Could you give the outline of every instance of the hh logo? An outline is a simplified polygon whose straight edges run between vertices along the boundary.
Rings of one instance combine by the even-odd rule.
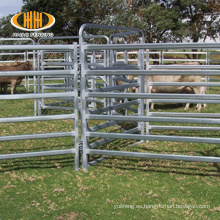
[[[55,21],[55,18],[51,15],[47,13],[43,12],[41,13],[35,11],[31,11],[26,13],[22,12],[13,16],[11,19],[11,24],[15,27],[22,30],[31,31],[37,31],[47,29],[54,25]],[[23,28],[18,22],[18,17],[23,14]],[[43,27],[43,18],[42,20],[43,14],[46,15],[48,22]]]

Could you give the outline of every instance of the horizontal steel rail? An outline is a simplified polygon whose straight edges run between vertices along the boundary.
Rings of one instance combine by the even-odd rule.
[[[220,144],[220,138],[214,138],[196,137],[192,137],[178,136],[174,136],[156,135],[145,135],[135,134],[129,135],[131,134],[117,133],[113,133],[95,132],[86,132],[86,136],[91,137],[111,138],[118,139],[133,139],[138,140],[165,141],[177,142],[200,143],[219,144]],[[218,160],[220,163],[220,158]]]
[[[176,70],[181,69],[189,69],[191,70],[196,69],[200,70],[207,69],[205,70],[212,69],[220,69],[220,65],[178,65],[172,64],[174,65],[150,65],[149,68],[152,69],[178,69]]]
[[[124,98],[128,98],[147,99],[151,99],[155,98],[159,99],[178,99],[183,100],[181,99],[197,100],[195,99],[204,100],[208,100],[206,101],[215,100],[220,101],[220,95],[212,94],[203,95],[193,94],[182,94],[164,93],[122,93],[114,92],[109,93],[105,92],[85,92],[85,97],[89,97],[108,98],[112,98],[117,97]]]
[[[188,126],[163,126],[151,125],[150,124],[149,129],[165,130],[188,130],[197,131],[195,130],[200,131],[220,131],[220,127],[204,127]]]
[[[187,86],[185,87],[190,86],[212,86],[219,87],[220,85],[220,83],[208,82],[200,82],[202,83],[196,82],[149,82],[149,85],[156,86]]]
[[[0,123],[10,123],[25,122],[42,121],[59,120],[64,120],[73,119],[75,118],[75,114],[65,114],[63,115],[55,115],[39,116],[34,116],[18,117],[14,117],[8,118],[10,117],[4,118],[0,118]]]
[[[64,92],[60,93],[56,92],[58,93],[43,93],[27,94],[22,94],[6,95],[2,95],[0,98],[0,100],[9,100],[26,99],[33,99],[50,98],[60,98],[65,97],[63,98],[69,97],[73,97],[77,94],[78,95],[77,93],[73,92]]]
[[[102,46],[104,45],[95,45],[91,44],[85,45],[80,45],[82,46],[84,50],[92,51],[103,50],[113,50],[117,51],[124,50],[130,50],[135,49],[133,50],[148,49],[158,50],[169,49],[214,49],[218,50],[220,47],[220,43],[160,43],[162,44],[156,43],[147,43],[143,44],[117,44],[110,45],[112,44],[105,45],[105,47]]]
[[[77,154],[76,149],[73,148],[73,149],[54,150],[46,151],[30,152],[26,153],[22,153],[6,154],[0,154],[0,159],[13,159],[24,158],[35,157],[52,156],[58,155],[71,154]]]
[[[170,112],[149,112],[149,115],[152,116],[158,116],[173,117],[198,117],[213,118],[220,118],[220,113],[186,113]]]
[[[76,70],[46,70],[42,71],[38,70],[34,70],[32,71],[0,71],[0,77],[7,76],[57,76],[61,77],[62,75],[62,77],[66,75],[74,75],[75,71]]]
[[[213,157],[195,156],[180,155],[168,154],[164,154],[146,153],[137,152],[119,151],[115,151],[91,149],[87,149],[87,154],[102,155],[120,156],[131,157],[145,158],[160,159],[174,160],[191,161],[212,162],[217,163],[217,162],[219,163],[220,162],[220,158]]]
[[[45,50],[58,51],[73,50],[75,49],[74,45],[70,44],[67,44],[63,45],[0,45],[0,50],[37,50],[35,51],[40,50]]]
[[[109,69],[111,70],[105,69],[104,71],[102,70],[96,69],[98,70],[85,70],[85,74],[88,75],[94,75],[94,73],[97,75],[113,75],[111,76],[118,75],[134,75],[138,76],[157,75],[196,75],[203,76],[201,75],[214,76],[218,76],[219,74],[219,70],[217,70],[216,69],[219,69],[220,69],[220,65],[215,66],[217,67],[210,66],[211,67],[210,68],[215,70],[211,70],[209,69],[208,70],[209,66],[207,68],[206,66],[206,70],[189,70],[191,71],[183,70],[117,70],[117,68],[116,68],[113,70]]]
[[[197,99],[199,100],[193,99],[195,100],[180,99],[182,100],[178,99],[149,99],[148,98],[149,102],[160,103],[202,103],[207,104],[205,103],[210,104],[220,104],[220,100],[205,100]]]
[[[109,115],[96,115],[92,114],[90,115],[86,115],[86,119],[97,120],[117,120],[121,121],[123,117],[124,122],[125,121],[129,121],[146,122],[158,122],[181,123],[188,123],[193,124],[191,123],[200,124],[220,124],[220,119],[207,119],[199,118],[201,119],[195,118],[184,118],[166,117],[156,117],[138,116],[125,116]]]
[[[51,138],[68,137],[72,137],[76,135],[76,133],[72,131],[68,132],[58,132],[50,133],[34,134],[21,135],[5,136],[0,136],[0,142],[3,141],[8,141],[21,140],[25,140],[42,139]]]

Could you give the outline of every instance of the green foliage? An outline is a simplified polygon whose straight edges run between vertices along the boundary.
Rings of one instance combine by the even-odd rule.
[[[55,17],[56,21],[55,25],[49,30],[56,35],[78,35],[78,31],[82,24],[87,23],[101,23],[105,18],[105,17],[109,15],[112,10],[116,5],[115,1],[111,1],[107,0],[103,1],[101,4],[99,0],[68,0],[59,1],[61,0],[54,0],[50,1],[40,0],[37,1],[25,0],[23,10],[29,11],[32,10],[36,10],[46,12],[51,14]]]
[[[155,0],[139,0],[137,5],[135,5],[135,1],[105,0],[101,1],[97,0],[61,0],[50,0],[52,1],[42,0],[33,1],[31,0],[22,0],[25,4],[20,11],[38,11],[50,13],[55,17],[56,21],[54,26],[46,30],[48,32],[53,32],[55,36],[72,35],[78,35],[79,28],[85,23],[92,23],[123,26],[139,28],[144,31],[146,42],[150,43],[155,42],[180,42],[188,40],[190,41],[197,42],[200,40],[204,40],[208,37],[216,39],[220,30],[219,21],[220,8],[217,0],[207,1],[209,0],[195,0],[191,1],[177,0],[165,0],[161,1]],[[1,37],[11,37],[13,32],[18,31],[10,23],[10,19],[13,15],[8,16],[0,19],[0,33]],[[133,41],[136,39],[129,39]]]
[[[188,1],[180,0],[174,0],[176,1],[171,1],[173,5],[173,7],[177,8],[179,11],[179,18],[183,20],[185,24],[185,39],[186,37],[190,38],[193,42],[199,42],[197,41],[202,40],[204,41],[207,37],[208,36],[213,39],[214,39],[219,36],[218,35],[219,31],[220,11],[219,2],[215,0],[211,1],[205,0],[192,0]]]
[[[19,30],[17,29],[13,26],[12,27],[10,20],[11,22],[11,18],[14,16],[11,14],[8,15],[8,16],[0,18],[0,36],[4,38],[10,38],[12,36],[13,32],[17,32]]]

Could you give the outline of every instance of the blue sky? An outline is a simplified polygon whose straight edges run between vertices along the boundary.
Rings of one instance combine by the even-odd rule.
[[[0,0],[0,17],[5,16],[7,16],[9,14],[15,14],[20,11],[21,8],[23,4],[23,1],[21,0]]]

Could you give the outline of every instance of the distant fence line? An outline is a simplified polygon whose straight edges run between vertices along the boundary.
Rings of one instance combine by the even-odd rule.
[[[172,62],[199,62],[204,65],[211,64],[220,63],[220,51],[218,52],[213,52],[209,51],[203,52],[193,52],[187,51],[183,52],[167,51],[157,51],[153,52],[151,51],[149,52],[150,56],[149,61],[151,62],[156,61],[161,65]],[[191,58],[189,59],[183,58],[166,58],[167,55],[187,55],[203,55],[206,57],[204,58],[195,59]],[[133,54],[133,56],[137,56],[137,51],[129,51],[128,53],[128,57],[127,61],[130,62],[137,62],[137,58],[130,58]],[[117,52],[117,61],[120,62],[124,61],[125,60],[121,58],[120,55],[123,55],[123,52]],[[219,55],[219,59],[214,59],[213,60],[212,55]],[[155,54],[159,57],[157,58],[152,58],[151,55],[155,55]],[[146,53],[145,51],[145,55],[146,57]]]

